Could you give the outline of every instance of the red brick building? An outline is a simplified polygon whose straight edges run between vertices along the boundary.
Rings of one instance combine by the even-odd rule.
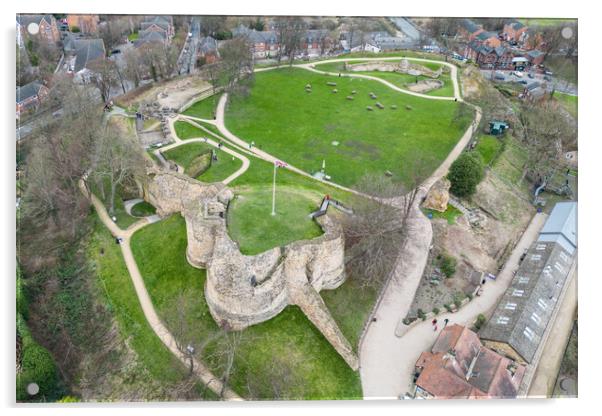
[[[98,32],[98,24],[100,20],[98,15],[84,15],[69,14],[67,17],[67,23],[71,31],[75,26],[79,29],[81,33],[94,34]]]
[[[51,43],[56,43],[60,41],[60,35],[56,21],[56,20],[51,14],[43,15],[34,15],[20,14],[16,16],[17,30],[17,43],[21,46],[25,45],[23,40],[31,36],[40,37]],[[37,27],[37,33],[31,33],[29,28]]]
[[[484,347],[481,343],[477,334],[463,326],[455,324],[444,328],[439,335],[430,352],[423,352],[416,363],[416,397],[424,398],[445,399],[459,398],[464,399],[493,398],[515,398],[524,375],[525,367],[512,360]]]
[[[36,81],[35,81],[20,87],[16,87],[16,111],[17,119],[25,111],[36,108],[47,96],[49,92],[48,88]]]
[[[475,23],[469,19],[462,19],[458,29],[458,33],[460,37],[467,41],[472,41],[481,33],[486,31],[481,26]]]
[[[518,42],[523,40],[524,35],[527,31],[528,27],[521,23],[515,20],[513,20],[504,24],[503,33],[505,40]]]

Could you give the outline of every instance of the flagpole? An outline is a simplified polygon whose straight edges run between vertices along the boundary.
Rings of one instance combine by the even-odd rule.
[[[276,185],[276,173],[277,165],[274,161],[273,181],[273,182],[272,209],[271,215],[274,216],[275,216],[276,212],[275,211],[275,205]]]

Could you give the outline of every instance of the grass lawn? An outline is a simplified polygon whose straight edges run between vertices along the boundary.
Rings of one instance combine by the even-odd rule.
[[[139,33],[137,32],[135,32],[128,35],[128,40],[132,42],[138,39],[139,37]]]
[[[344,63],[336,63],[316,64],[315,68],[319,70],[331,72],[336,72],[367,75],[380,78],[393,84],[402,89],[408,89],[406,84],[415,82],[417,77],[419,81],[431,78],[424,76],[416,76],[394,72],[378,71],[344,71]],[[438,79],[444,82],[444,87],[427,92],[426,95],[441,96],[453,96],[453,85],[449,74],[443,73]],[[433,63],[415,61],[417,64],[425,66],[433,70],[437,70],[442,65]],[[355,64],[368,61],[351,61],[350,63]]]
[[[501,151],[503,145],[500,139],[490,135],[484,135],[479,138],[476,148],[475,147],[476,151],[481,154],[483,161],[485,166],[489,166],[494,163],[496,159],[499,155]]]
[[[358,373],[351,370],[344,361],[297,307],[290,306],[274,318],[261,324],[250,327],[242,332],[242,340],[235,354],[233,372],[230,379],[230,386],[239,394],[248,398],[247,382],[250,377],[259,384],[253,397],[270,400],[275,397],[271,381],[281,382],[283,390],[279,397],[293,399],[361,399],[361,386]],[[132,239],[132,249],[154,305],[164,322],[186,342],[199,347],[218,329],[209,312],[204,296],[205,271],[193,268],[186,260],[186,227],[182,216],[174,215],[163,221],[147,226],[136,233]],[[201,357],[219,378],[221,360],[216,353],[222,347],[219,340],[209,342]],[[284,364],[291,365],[291,379],[285,380],[270,375],[282,368]],[[173,328],[174,310],[185,308],[185,324]],[[177,328],[186,328],[182,332]]]
[[[578,112],[578,96],[571,95],[562,93],[556,91],[554,94],[554,98],[561,103],[570,114],[575,118],[577,118]]]
[[[183,112],[184,115],[213,120],[218,101],[219,101],[219,96],[220,95],[216,94],[195,103]]]
[[[212,150],[216,150],[217,154],[218,160],[212,162],[209,168],[195,178],[203,182],[218,182],[223,180],[239,169],[242,165],[242,161],[208,144],[197,142],[185,144],[163,152],[166,159],[173,161],[184,168],[186,172],[195,158]]]
[[[445,212],[442,212],[435,210],[423,208],[422,210],[425,215],[432,214],[432,218],[439,218],[447,220],[448,224],[452,225],[455,224],[457,218],[463,214],[456,208],[449,204]]]
[[[152,330],[145,318],[123,259],[122,252],[110,233],[98,219],[87,249],[88,257],[93,264],[110,309],[118,324],[119,331],[128,344],[137,354],[139,361],[155,380],[161,383],[174,383],[182,381],[186,370],[164,345]]]
[[[140,217],[144,217],[152,215],[156,213],[156,208],[152,205],[145,201],[143,201],[138,203],[131,208],[131,212],[133,216]]]
[[[250,255],[261,253],[274,247],[283,246],[294,241],[317,237],[323,233],[321,227],[307,215],[316,210],[320,202],[320,194],[306,191],[301,188],[294,188],[282,186],[277,187],[276,198],[276,215],[271,216],[272,202],[272,187],[254,187],[237,191],[237,196],[231,203],[228,210],[228,232],[232,239],[238,242],[242,253]]]
[[[116,223],[120,228],[125,229],[140,219],[136,218],[128,214],[125,208],[122,197],[122,191],[121,187],[118,187],[115,197],[114,206],[114,212],[112,216],[116,216]],[[102,198],[102,194],[98,184],[92,181],[89,181],[89,185],[92,191],[103,203],[108,213],[110,204],[109,205],[110,185],[108,178],[102,181],[105,189],[105,199]]]
[[[255,141],[258,147],[310,173],[318,171],[326,159],[326,171],[334,182],[351,187],[366,173],[384,174],[387,170],[392,172],[394,181],[409,182],[412,172],[406,166],[414,166],[417,159],[424,159],[425,177],[444,160],[462,135],[473,117],[473,112],[463,104],[450,101],[429,100],[397,92],[375,81],[346,78],[331,77],[295,68],[288,68],[257,73],[255,85],[247,98],[232,99],[226,117],[227,126],[233,133],[248,141]],[[369,92],[374,92],[387,109],[367,111],[366,106],[375,104],[375,100],[370,99]],[[332,94],[333,87],[325,85],[329,81],[337,82],[339,94]],[[358,91],[354,101],[344,99],[353,90]],[[308,83],[313,84],[313,93],[307,94],[303,87]],[[394,104],[398,106],[397,111],[389,108]]]
[[[183,121],[176,121],[174,124],[174,128],[178,137],[182,140],[184,140],[192,138],[196,138],[205,137],[206,135],[202,130],[194,126],[187,122]]]
[[[520,18],[519,21],[527,26],[537,27],[542,28],[556,26],[560,26],[566,24],[576,23],[578,21],[575,19],[549,18]]]
[[[164,157],[169,160],[171,160],[184,168],[186,171],[194,159],[202,154],[210,152],[214,147],[208,144],[197,142],[191,142],[193,143],[184,144],[163,152]]]

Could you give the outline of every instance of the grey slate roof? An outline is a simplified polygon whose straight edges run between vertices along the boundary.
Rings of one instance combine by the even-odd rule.
[[[23,102],[29,98],[36,96],[39,92],[42,86],[42,84],[37,81],[32,82],[27,84],[16,88],[16,104]]]
[[[49,24],[51,24],[53,19],[52,15],[48,14],[44,15],[18,14],[16,17],[16,21],[22,26],[27,27],[31,23],[40,24],[43,19]]]
[[[473,33],[482,28],[471,20],[469,19],[463,19],[460,21],[460,25],[466,30],[470,33]]]
[[[547,326],[552,323],[551,318],[559,300],[559,296],[565,284],[574,259],[574,253],[569,252],[561,245],[553,241],[538,241],[532,244],[510,285],[498,304],[491,318],[480,333],[481,339],[507,343],[527,362],[532,362]],[[576,203],[568,203],[574,204],[574,208],[561,207],[550,215],[540,235],[556,235],[572,228],[567,224],[576,213]]]
[[[483,32],[478,35],[477,34],[477,38],[483,41],[484,41],[491,38],[498,38],[498,34],[495,32]]]
[[[218,49],[217,40],[210,36],[209,36],[202,38],[202,39],[200,43],[200,50],[204,53],[212,52],[217,50]]]
[[[75,54],[76,58],[75,60],[74,71],[78,72],[87,67],[89,63],[97,59],[105,57],[105,52],[104,41],[101,39],[79,39],[74,41]]]
[[[540,233],[538,241],[555,241],[571,254],[576,250],[577,244],[577,204],[574,202],[561,202],[556,204]]]
[[[514,20],[507,23],[505,23],[514,29],[514,30],[518,30],[524,27],[525,27],[525,25],[518,21]]]
[[[145,22],[141,22],[140,25],[140,29],[143,31],[147,30],[152,26],[154,25],[158,27],[167,32],[170,28],[170,24],[167,22],[161,20],[159,21]]]

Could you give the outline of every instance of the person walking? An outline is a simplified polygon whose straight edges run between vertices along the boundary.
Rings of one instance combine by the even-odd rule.
[[[436,318],[432,320],[432,325],[434,325],[434,327],[437,323],[437,319]]]
[[[446,327],[447,323],[448,325],[449,320],[450,319],[446,318],[444,320],[444,327]]]
[[[436,332],[438,328],[438,327],[435,323],[434,328],[434,332]]]

